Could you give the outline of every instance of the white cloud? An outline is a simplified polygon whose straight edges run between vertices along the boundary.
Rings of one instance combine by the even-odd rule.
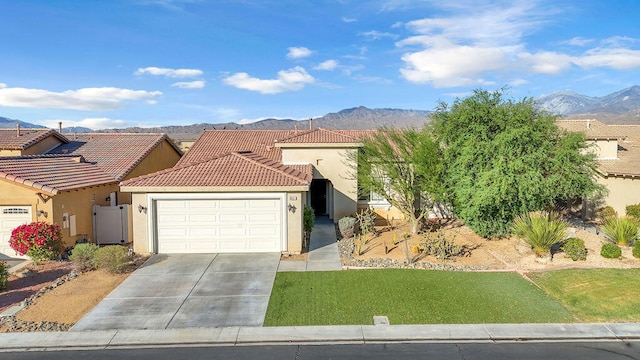
[[[529,66],[529,70],[535,73],[540,73],[553,75],[562,73],[564,71],[569,69],[574,61],[574,57],[565,54],[549,51],[544,51],[533,54],[525,52],[518,54],[519,58]]]
[[[350,23],[357,22],[357,19],[353,18],[343,17],[345,16],[341,17],[341,20],[346,23]]]
[[[134,90],[110,87],[94,88],[83,88],[75,90],[69,90],[61,92],[55,92],[41,89],[15,88],[4,87],[0,89],[0,106],[35,108],[52,108],[82,110],[112,110],[124,107],[124,101],[131,101],[153,99],[163,94],[159,91]]]
[[[0,83],[0,89],[8,87],[6,86],[8,85],[4,83]]]
[[[594,42],[594,39],[590,39],[581,37],[575,37],[573,38],[568,40],[561,43],[573,46],[585,46],[590,43]]]
[[[206,83],[205,81],[201,80],[196,80],[198,81],[184,82],[177,82],[171,85],[172,87],[176,87],[186,89],[200,89],[205,87]]]
[[[482,78],[481,74],[486,71],[498,70],[502,69],[508,65],[508,53],[513,51],[509,48],[468,46],[449,43],[445,41],[440,41],[424,50],[403,55],[402,59],[405,63],[405,67],[400,70],[403,77],[413,83],[431,83],[436,87],[446,87],[488,85],[493,83]]]
[[[371,40],[379,40],[385,38],[397,39],[398,35],[386,32],[382,32],[375,30],[364,32],[359,34]]]
[[[310,56],[313,52],[307,48],[305,47],[289,47],[288,49],[289,51],[287,55],[287,58],[292,59],[297,59],[306,57]]]
[[[41,122],[46,127],[58,129],[58,122],[62,122],[63,128],[76,127],[84,127],[89,128],[93,130],[105,129],[118,128],[123,128],[131,126],[129,123],[123,120],[112,119],[104,117],[100,118],[86,118],[78,121],[72,120],[66,120],[55,119],[45,120]]]
[[[289,91],[294,91],[302,89],[305,84],[313,83],[315,80],[312,76],[308,74],[304,68],[298,66],[290,69],[279,71],[277,79],[261,79],[252,77],[247,73],[243,72],[234,74],[222,80],[227,84],[242,89],[259,92],[263,94],[274,94]]]
[[[314,67],[314,70],[322,70],[331,71],[335,69],[339,64],[339,62],[335,60],[331,59],[323,62]]]
[[[134,73],[137,75],[141,75],[146,74],[156,76],[163,76],[173,78],[184,78],[195,77],[203,75],[203,71],[198,69],[175,69],[167,68],[149,67],[144,68],[140,68]]]
[[[582,56],[575,60],[576,64],[584,68],[606,67],[618,70],[628,70],[638,68],[640,68],[640,50],[634,50],[626,48],[595,48],[588,51]]]
[[[509,82],[509,85],[514,87],[527,84],[529,83],[529,81],[524,79],[516,79]]]

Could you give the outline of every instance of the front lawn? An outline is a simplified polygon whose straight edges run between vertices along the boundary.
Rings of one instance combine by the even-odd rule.
[[[563,303],[574,315],[580,322],[613,322],[617,321],[630,322],[640,321],[640,273],[640,269],[574,269],[543,272],[528,274],[531,278],[551,295]]]
[[[391,324],[524,323],[573,322],[573,317],[560,303],[546,296],[544,292],[514,273],[485,273],[387,269],[381,270],[338,271],[332,272],[285,272],[277,274],[265,320],[264,326],[373,324],[373,315],[386,315]]]

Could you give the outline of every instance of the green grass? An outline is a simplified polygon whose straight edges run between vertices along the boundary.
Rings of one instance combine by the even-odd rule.
[[[372,324],[373,315],[386,315],[391,324],[524,323],[571,322],[574,318],[560,303],[546,296],[544,292],[514,273],[482,273],[390,269],[324,272],[286,272],[277,274],[265,321],[265,326]]]
[[[636,322],[640,320],[640,269],[580,269],[578,270],[562,270],[528,274],[529,277],[542,287],[545,291],[565,305],[574,315],[578,321],[587,322],[602,322],[629,321]]]

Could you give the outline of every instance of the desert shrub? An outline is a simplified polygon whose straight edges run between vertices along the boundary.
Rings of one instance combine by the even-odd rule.
[[[638,234],[639,224],[638,220],[632,217],[607,217],[602,226],[602,231],[605,236],[619,245],[629,246],[634,240],[638,238]]]
[[[617,217],[618,215],[616,211],[610,206],[606,206],[598,210],[597,215],[598,219],[602,222],[603,222],[608,218],[613,217]]]
[[[309,206],[305,206],[304,208],[303,217],[303,227],[305,232],[310,233],[312,230],[315,224],[315,213],[313,208]]]
[[[638,258],[640,258],[640,241],[636,240],[633,245],[632,248],[632,253],[633,257]]]
[[[122,273],[130,260],[128,248],[120,245],[109,245],[98,249],[95,254],[95,264],[97,268],[105,270],[110,273]]]
[[[463,247],[458,245],[446,238],[445,234],[441,231],[437,231],[435,232],[427,233],[424,235],[424,239],[422,243],[423,253],[427,255],[432,255],[439,259],[448,260],[463,253]]]
[[[605,258],[613,259],[617,259],[621,258],[622,254],[621,248],[617,245],[612,243],[605,243],[602,245],[601,252],[601,256]]]
[[[92,270],[96,268],[95,259],[96,253],[100,247],[98,245],[90,243],[83,243],[75,246],[72,251],[71,256],[68,258],[72,261],[78,264],[81,270]]]
[[[375,228],[375,221],[377,217],[376,213],[371,209],[366,209],[356,214],[356,220],[359,225],[361,234],[365,234],[372,233]]]
[[[531,246],[535,253],[539,257],[544,257],[550,254],[551,247],[556,244],[562,241],[566,233],[567,225],[561,218],[559,214],[552,212],[532,212],[532,213],[521,215],[514,220],[512,230],[514,234],[522,239]]]
[[[8,281],[9,272],[8,271],[8,266],[6,262],[4,261],[0,261],[0,290],[2,290],[6,289]]]
[[[56,259],[59,255],[63,253],[65,249],[62,240],[61,232],[59,226],[54,224],[48,224],[44,222],[31,222],[33,223],[20,225],[12,231],[11,237],[9,243],[12,248],[21,255],[27,255],[37,264],[43,260],[49,260]]]
[[[346,216],[338,220],[338,227],[341,234],[343,238],[350,238],[353,236],[354,232],[354,228],[356,223],[356,219],[354,217]]]
[[[626,207],[626,215],[634,218],[638,220],[640,220],[640,204],[636,204],[634,205],[630,205]]]
[[[565,240],[561,248],[561,250],[565,253],[565,257],[571,258],[574,262],[579,260],[583,261],[586,260],[587,254],[587,250],[584,243],[583,239],[572,237],[574,238],[569,238]]]

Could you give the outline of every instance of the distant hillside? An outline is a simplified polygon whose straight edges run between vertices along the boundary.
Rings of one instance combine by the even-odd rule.
[[[312,119],[312,126],[316,128],[320,127],[330,129],[374,129],[382,127],[398,128],[421,127],[429,121],[428,116],[430,112],[422,110],[380,109],[371,109],[362,106],[354,108],[347,109],[334,113],[329,113],[322,117]],[[266,130],[273,129],[282,130],[298,128],[309,129],[309,120],[275,119],[265,119],[248,124],[226,123],[210,124],[206,123],[183,126],[168,126],[152,128],[144,128],[136,127],[120,129],[101,130],[101,132],[113,131],[118,132],[163,132],[177,140],[189,140],[197,138],[203,130],[224,129]]]
[[[591,97],[571,91],[562,91],[540,96],[536,100],[539,107],[543,109],[562,116],[565,118],[594,118],[607,123],[628,124],[636,124],[640,122],[640,86],[636,85],[601,97]]]
[[[15,128],[17,124],[20,124],[21,129],[22,128],[45,128],[44,126],[38,125],[33,124],[18,120],[1,117],[0,118],[0,128]]]

